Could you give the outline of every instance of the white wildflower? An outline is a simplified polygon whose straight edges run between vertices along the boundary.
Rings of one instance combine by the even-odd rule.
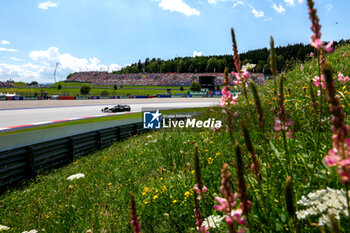
[[[245,65],[243,65],[241,70],[246,70],[244,71],[250,70],[254,68],[255,68],[256,64],[252,64],[248,63]]]
[[[38,231],[34,229],[33,230],[21,232],[24,233],[37,233]]]
[[[152,138],[152,135],[148,135],[147,138]]]
[[[72,180],[82,178],[86,177],[85,176],[85,175],[81,173],[77,173],[79,174],[72,175],[67,178],[67,180]]]
[[[224,217],[211,215],[212,216],[210,216],[205,219],[204,220],[202,224],[203,227],[215,228],[219,226],[221,224],[223,219],[224,219]]]
[[[3,231],[9,230],[10,228],[6,226],[0,224],[0,232]]]
[[[296,213],[298,219],[304,219],[308,216],[315,215],[321,215],[318,221],[320,225],[326,225],[330,226],[331,222],[329,216],[333,216],[337,219],[340,219],[340,214],[347,216],[348,214],[346,206],[346,196],[344,190],[335,190],[327,187],[327,189],[318,190],[314,192],[307,194],[307,196],[302,196],[300,200],[296,204],[308,207],[307,209],[298,211]]]
[[[319,218],[318,222],[319,220],[319,225],[323,226],[325,225],[329,226],[331,225],[331,221],[328,215],[324,214]]]

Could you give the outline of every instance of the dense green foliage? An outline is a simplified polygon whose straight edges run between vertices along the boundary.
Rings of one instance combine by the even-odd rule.
[[[192,82],[190,86],[190,90],[193,91],[200,91],[201,87],[199,82]]]
[[[84,95],[88,95],[90,93],[91,87],[88,85],[82,85],[80,89],[80,94]]]
[[[100,97],[101,96],[110,96],[110,95],[109,91],[105,90],[101,91]]]
[[[146,58],[144,62],[139,61],[131,65],[121,69],[121,71],[117,71],[117,73],[138,73],[142,72],[153,73],[172,73],[176,72],[181,73],[186,73],[223,72],[225,67],[229,67],[229,70],[234,70],[234,63],[231,55],[219,55],[215,56],[185,57],[182,58],[178,57],[174,59],[167,60],[163,60],[159,58]],[[309,53],[315,50],[309,45],[305,45],[300,43],[298,44],[276,47],[278,71],[287,71],[292,69],[296,63],[305,61],[310,59]],[[256,64],[255,72],[270,75],[270,68],[268,60],[269,54],[269,48],[263,48],[261,49],[252,50],[239,54],[243,65],[249,63]],[[334,43],[335,46],[343,44],[349,43],[349,40],[342,40]]]

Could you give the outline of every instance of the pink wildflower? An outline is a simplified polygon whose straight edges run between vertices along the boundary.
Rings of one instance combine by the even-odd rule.
[[[244,228],[245,221],[242,203],[237,208],[236,206],[239,195],[238,193],[232,193],[231,179],[232,175],[228,170],[228,164],[224,164],[222,169],[221,179],[222,177],[220,190],[224,197],[220,197],[216,196],[215,199],[218,205],[213,206],[216,210],[225,213],[225,220],[228,225],[229,232],[245,232],[245,226]],[[238,231],[237,224],[242,226]]]
[[[310,57],[313,58],[314,57],[314,53],[312,52],[310,52]]]
[[[240,73],[242,73],[242,77],[246,79],[247,79],[251,76],[250,75],[249,71],[245,70],[244,70]]]
[[[204,193],[206,193],[208,189],[207,188],[204,184],[202,190],[201,190],[198,188],[198,184],[195,184],[193,188],[198,194],[199,195],[199,199],[201,199],[202,195],[204,195]]]
[[[326,90],[326,85],[324,75],[323,73],[321,76],[321,79],[319,76],[315,76],[313,79],[315,87],[319,87],[320,84],[322,87],[322,89]]]
[[[327,61],[322,68],[325,74],[328,93],[328,100],[330,104],[330,112],[332,115],[332,127],[331,129],[333,134],[331,138],[333,143],[333,148],[329,152],[329,153],[324,159],[326,164],[331,167],[335,166],[340,177],[343,183],[350,183],[350,139],[348,137],[350,130],[350,126],[346,125],[344,120],[345,116],[342,110],[339,99],[336,94],[336,90],[334,84],[331,68]]]
[[[241,78],[239,73],[233,72],[232,71],[232,75],[236,77],[236,80],[233,80],[233,84],[236,85],[236,86],[241,84]]]
[[[216,196],[215,199],[219,204],[214,206],[215,210],[223,212],[229,212],[230,207],[229,206],[227,199]],[[236,202],[235,203],[236,198],[233,203],[231,205],[235,206]]]
[[[321,39],[321,34],[320,29],[321,31],[321,26],[319,22],[319,19],[317,15],[317,11],[314,7],[314,2],[311,0],[309,0],[307,1],[309,9],[308,11],[309,15],[309,19],[311,20],[311,29],[314,33],[311,38],[311,40],[310,45],[314,47],[318,50],[322,50],[321,49],[329,53],[333,51],[333,49],[331,46],[333,45],[333,41],[330,41],[327,45],[323,45],[323,41]]]
[[[230,105],[228,104],[235,105],[237,102],[237,96],[233,96],[230,92],[230,88],[229,86],[225,86],[222,90],[222,97],[220,101],[219,106],[222,107],[226,105]]]
[[[329,152],[329,153],[324,159],[325,164],[330,167],[336,166],[342,182],[345,183],[350,182],[350,138],[347,138],[344,143],[343,148],[340,148],[334,144],[334,146]]]
[[[321,39],[317,39],[315,40],[311,40],[310,44],[311,46],[316,48],[318,50],[322,49],[329,53],[333,51],[332,44],[333,46],[333,40],[328,43],[327,45],[323,45],[323,41]]]
[[[237,72],[232,72],[232,75],[236,77],[236,80],[233,81],[234,84],[237,85],[241,84],[242,78],[244,78],[246,80],[250,78],[250,74],[249,71],[245,70],[243,70],[239,73],[240,72],[235,73]]]
[[[334,40],[330,41],[327,45],[323,46],[323,49],[327,52],[329,53],[333,51],[333,48],[331,46],[333,45],[333,41]]]
[[[275,126],[272,128],[276,131],[284,130],[285,131],[287,130],[289,126],[293,126],[294,124],[294,122],[289,119],[283,124],[279,118],[277,117],[275,117]]]
[[[315,39],[314,41],[312,38],[310,44],[313,48],[314,46],[317,50],[321,49],[323,43],[321,39]]]
[[[212,130],[215,132],[217,132],[221,129],[219,128],[213,127]]]
[[[246,224],[245,223],[245,219],[243,215],[243,211],[242,209],[238,209],[236,210],[232,210],[231,213],[231,218],[236,222],[242,225]]]
[[[206,227],[202,225],[203,223],[202,215],[200,209],[200,208],[196,195],[194,195],[195,209],[194,209],[196,221],[196,228],[197,232],[202,233],[209,233],[209,228],[208,226]]]
[[[131,206],[131,211],[132,221],[131,219],[130,223],[134,230],[134,233],[140,233],[141,231],[141,225],[139,220],[137,216],[136,206],[134,197],[132,192],[130,192]]]
[[[304,67],[305,66],[301,65],[300,70],[302,72],[304,72]]]
[[[293,139],[294,135],[293,137],[293,132],[295,132],[291,129],[287,132],[287,136],[291,139]]]
[[[345,76],[341,73],[338,73],[338,81],[344,83],[345,83],[349,82],[349,77],[348,76],[344,77]]]

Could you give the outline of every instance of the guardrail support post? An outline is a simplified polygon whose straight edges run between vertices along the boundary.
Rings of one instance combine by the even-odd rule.
[[[116,127],[116,133],[117,141],[121,141],[121,132],[120,127]]]
[[[28,146],[27,149],[27,176],[29,177],[33,177],[35,174],[34,166],[34,162],[33,147],[32,146]]]
[[[71,137],[67,138],[69,139],[68,144],[69,149],[69,153],[70,161],[73,162],[75,158],[74,153],[74,139]]]
[[[134,124],[133,127],[133,134],[131,135],[136,135],[137,133],[137,124]]]
[[[102,135],[100,131],[95,132],[97,133],[97,145],[98,149],[102,149]]]
[[[140,123],[136,123],[137,126],[140,127],[139,133],[143,133],[144,131],[143,127],[143,123],[142,122]]]

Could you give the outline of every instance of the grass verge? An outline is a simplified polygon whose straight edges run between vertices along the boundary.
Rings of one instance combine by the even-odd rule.
[[[22,129],[0,133],[1,136],[4,135],[16,134],[33,131],[47,129],[62,127],[69,126],[84,124],[88,124],[92,123],[110,121],[128,119],[138,118],[142,119],[142,113],[132,113],[128,114],[124,114],[112,116],[109,116],[93,118],[78,120],[64,122],[60,123],[56,123],[45,125],[33,127]],[[208,108],[188,108],[184,109],[180,109],[162,110],[162,113],[167,114],[183,113],[192,112],[201,112],[206,110]]]

